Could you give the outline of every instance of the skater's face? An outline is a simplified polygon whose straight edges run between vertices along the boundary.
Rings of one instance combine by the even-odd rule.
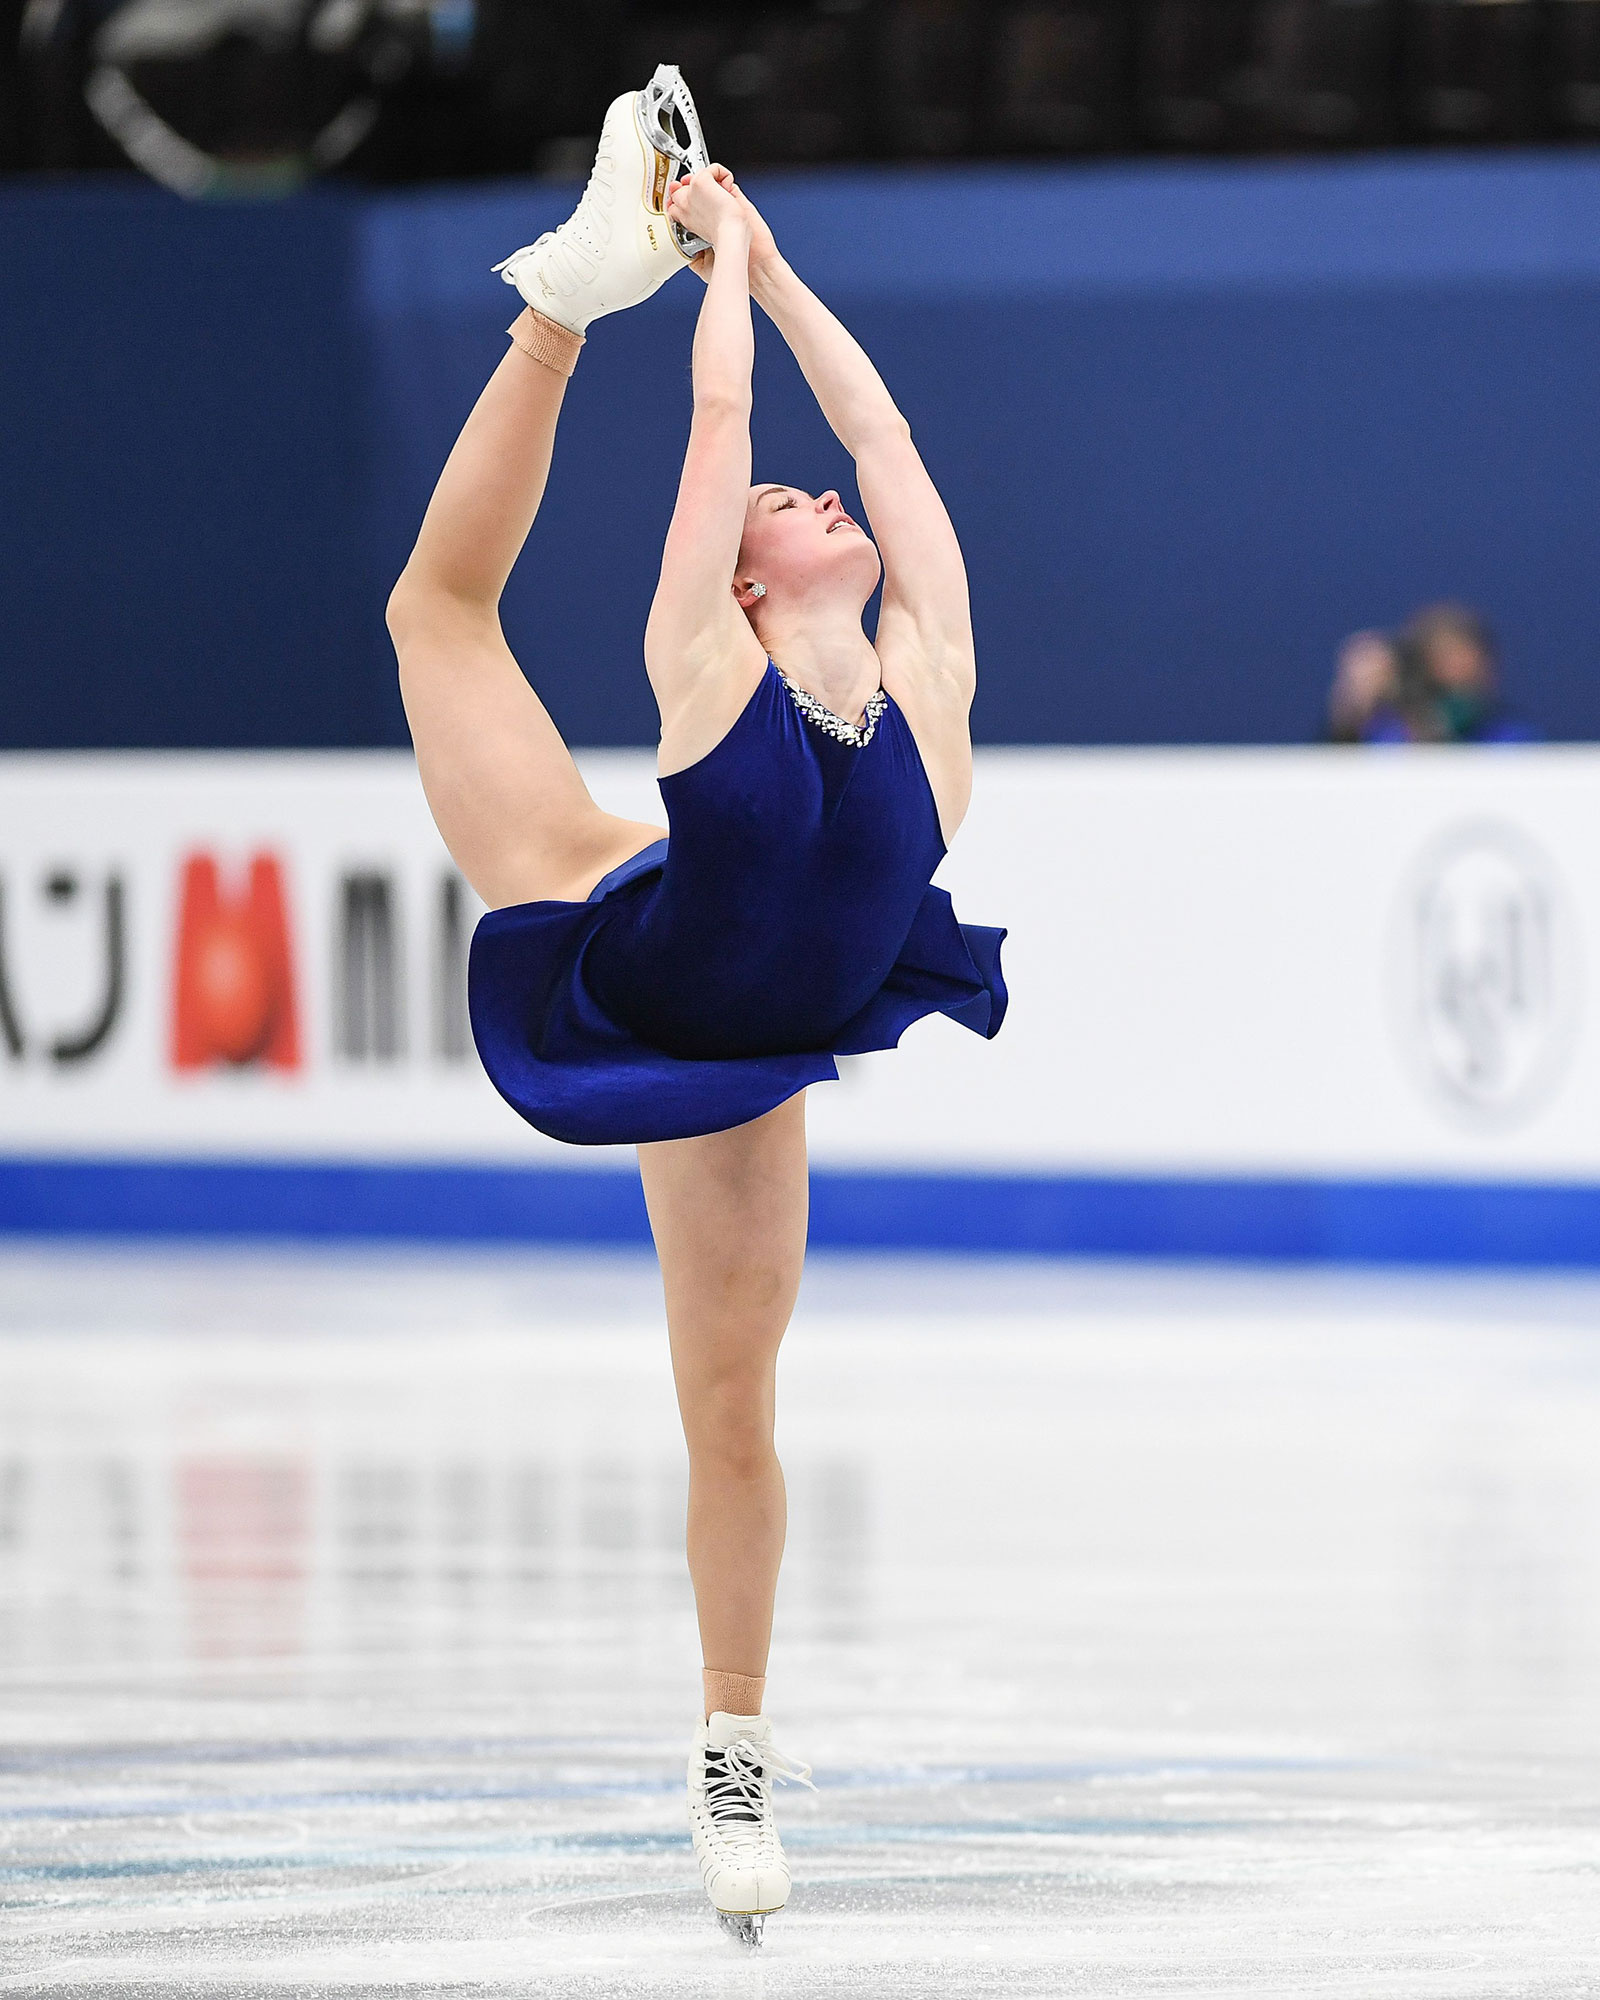
[[[844,510],[838,492],[831,490],[815,497],[795,487],[769,484],[751,488],[736,582],[761,582],[769,605],[801,603],[839,594],[851,598],[859,611],[875,588],[882,570],[874,543]]]

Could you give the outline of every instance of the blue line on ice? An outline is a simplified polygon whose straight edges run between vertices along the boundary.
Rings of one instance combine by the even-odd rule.
[[[96,1820],[288,1810],[384,1807],[405,1805],[671,1795],[681,1789],[682,1780],[675,1776],[500,1787],[427,1787],[118,1800],[66,1804],[36,1803],[0,1807],[0,1821]],[[1372,1768],[1369,1760],[1305,1758],[1276,1760],[1259,1758],[1188,1764],[1159,1761],[1118,1767],[1077,1765],[920,1768],[878,1771],[848,1771],[829,1776],[819,1789],[830,1792],[952,1787],[957,1785],[1079,1783],[1102,1777],[1158,1777],[1189,1780],[1211,1776]]]
[[[216,1873],[370,1867],[433,1866],[442,1860],[462,1864],[500,1856],[576,1854],[613,1851],[660,1852],[689,1848],[688,1835],[668,1832],[596,1833],[531,1835],[517,1842],[428,1851],[405,1849],[240,1856],[199,1856],[125,1862],[22,1864],[0,1867],[0,1883],[16,1884]],[[1251,1820],[1083,1819],[1025,1821],[983,1820],[919,1824],[912,1823],[790,1828],[785,1831],[785,1845],[815,1848],[1016,1839],[1166,1837],[1249,1832],[1260,1828]]]

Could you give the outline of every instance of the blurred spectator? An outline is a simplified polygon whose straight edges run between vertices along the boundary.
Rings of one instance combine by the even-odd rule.
[[[1326,740],[1338,743],[1501,743],[1536,740],[1537,732],[1508,711],[1499,694],[1498,648],[1489,626],[1479,614],[1463,604],[1439,603],[1419,610],[1394,638],[1373,631],[1356,632],[1341,646],[1329,699]]]
[[[1396,647],[1388,636],[1376,631],[1363,631],[1350,635],[1340,647],[1328,703],[1326,740],[1334,743],[1351,744],[1387,739],[1372,733],[1396,715],[1400,684]]]
[[[1500,698],[1498,650],[1493,634],[1480,615],[1465,605],[1442,602],[1417,612],[1397,637],[1402,709],[1414,723],[1414,739],[1449,742],[1499,742],[1531,740],[1537,733],[1511,715]]]

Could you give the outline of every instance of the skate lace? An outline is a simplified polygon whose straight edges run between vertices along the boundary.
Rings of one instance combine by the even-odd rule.
[[[721,1832],[737,1835],[744,1828],[760,1828],[770,1807],[769,1782],[796,1782],[814,1790],[809,1764],[796,1763],[770,1743],[763,1745],[738,1737],[724,1749],[705,1750],[705,1793],[708,1811]]]
[[[615,193],[611,178],[612,156],[607,147],[600,148],[584,192],[572,215],[553,232],[547,232],[493,268],[503,275],[518,259],[550,245],[544,270],[567,295],[593,275],[611,238]]]
[[[578,248],[596,261],[610,239],[612,229],[612,210],[615,194],[611,173],[613,163],[610,151],[603,149],[598,153],[583,195],[573,215],[555,231],[556,240],[569,255]]]

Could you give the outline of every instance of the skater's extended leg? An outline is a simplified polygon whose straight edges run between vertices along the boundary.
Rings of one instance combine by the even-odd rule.
[[[688,1551],[706,1668],[758,1682],[765,1672],[786,1522],[785,1491],[773,1439],[776,1357],[797,1296],[804,1256],[808,1206],[803,1092],[752,1123],[705,1137],[639,1146],[641,1172],[663,1276],[674,1372],[690,1460]]]
[[[498,267],[530,306],[450,456],[388,614],[422,778],[437,824],[462,870],[491,907],[544,898],[579,900],[607,872],[661,835],[662,828],[605,815],[590,797],[548,714],[520,672],[502,636],[497,603],[541,503],[566,382],[591,323],[650,296],[704,246],[685,238],[664,211],[675,172],[706,165],[693,103],[676,69],[663,65],[643,90],[623,92],[608,108],[588,185],[571,218]]]
[[[516,662],[501,631],[498,601],[542,500],[567,377],[512,345],[482,393],[442,473],[411,557],[389,601],[389,623],[399,659],[402,691],[430,807],[447,845],[468,880],[491,907],[547,898],[578,900],[610,869],[660,835],[663,829],[607,815],[591,797],[555,726]]]

